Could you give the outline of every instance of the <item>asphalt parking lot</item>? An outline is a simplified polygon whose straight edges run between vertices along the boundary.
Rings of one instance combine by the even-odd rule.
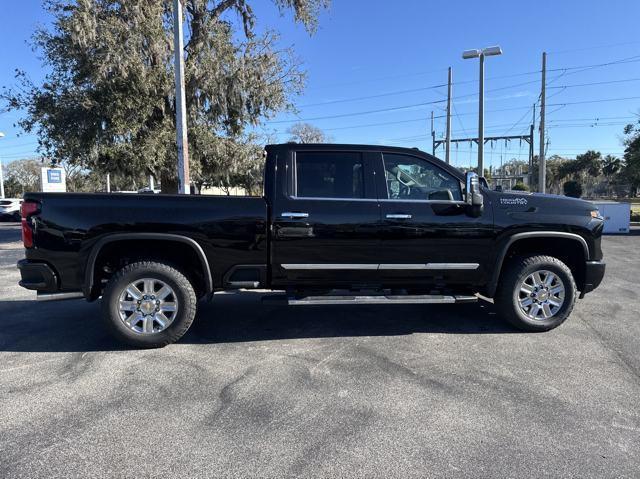
[[[184,476],[257,477],[315,476],[420,477],[638,477],[640,471],[640,313],[638,277],[640,270],[640,230],[629,236],[605,237],[603,247],[609,268],[602,287],[579,302],[570,320],[555,331],[539,334],[518,333],[500,321],[489,304],[381,307],[377,306],[290,307],[261,304],[258,296],[223,295],[201,309],[193,328],[181,342],[161,350],[141,351],[123,349],[112,341],[99,319],[99,305],[78,301],[36,303],[33,293],[19,288],[15,262],[23,256],[17,225],[0,224],[0,477]]]

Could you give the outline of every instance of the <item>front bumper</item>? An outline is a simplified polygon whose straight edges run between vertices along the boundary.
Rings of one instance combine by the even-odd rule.
[[[581,296],[596,289],[600,284],[603,278],[605,273],[606,265],[603,261],[587,261],[585,267],[585,278],[583,290],[581,292]]]

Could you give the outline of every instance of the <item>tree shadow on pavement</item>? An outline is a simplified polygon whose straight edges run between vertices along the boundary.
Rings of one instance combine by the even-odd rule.
[[[263,303],[258,293],[238,295],[234,294],[217,296],[212,303],[201,303],[196,321],[181,343],[208,344],[313,338],[410,335],[416,333],[473,334],[494,334],[519,332],[498,318],[492,304],[483,302],[455,305],[403,305],[291,306]],[[83,300],[74,300],[54,302],[27,301],[0,301],[0,351],[51,352],[113,351],[131,349],[120,344],[110,336],[101,318],[100,302],[88,303]]]

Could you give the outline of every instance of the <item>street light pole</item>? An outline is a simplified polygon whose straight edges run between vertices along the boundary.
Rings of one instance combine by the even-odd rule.
[[[174,48],[175,70],[176,133],[177,137],[178,169],[178,194],[190,194],[189,166],[188,143],[187,133],[186,112],[186,99],[184,85],[184,61],[183,52],[184,48],[182,6],[182,0],[174,0],[173,4],[174,16]]]
[[[480,53],[479,60],[479,108],[478,131],[478,176],[484,176],[484,63],[485,57],[484,53]]]
[[[463,59],[479,58],[479,108],[478,131],[478,175],[483,177],[484,173],[484,62],[486,56],[492,56],[501,55],[503,50],[498,46],[494,46],[481,49],[468,50],[463,52]]]
[[[0,159],[0,198],[4,199],[5,197],[4,181],[3,170],[3,165],[1,157]],[[2,138],[6,135],[2,132],[0,132],[0,138]]]

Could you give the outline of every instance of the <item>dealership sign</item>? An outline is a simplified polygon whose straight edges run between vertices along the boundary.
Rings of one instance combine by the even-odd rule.
[[[66,180],[64,168],[41,168],[41,190],[44,192],[66,192]]]

